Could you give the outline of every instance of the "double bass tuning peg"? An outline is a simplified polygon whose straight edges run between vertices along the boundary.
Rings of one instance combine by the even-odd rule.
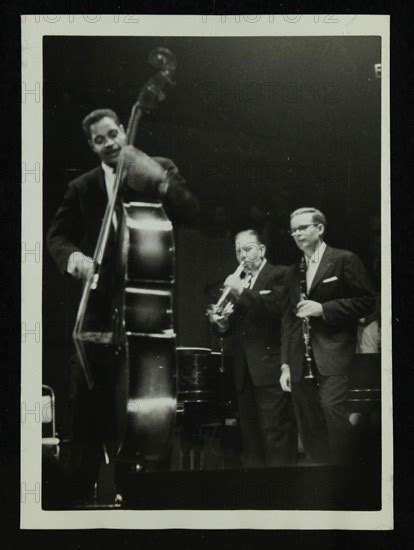
[[[153,84],[152,84],[148,87],[148,91],[152,93],[156,96],[158,101],[161,102],[165,100],[166,99],[166,95],[157,85]]]

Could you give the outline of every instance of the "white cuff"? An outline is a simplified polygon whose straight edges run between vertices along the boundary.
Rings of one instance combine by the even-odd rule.
[[[70,273],[68,268],[71,262],[73,262],[75,255],[79,253],[79,251],[73,251],[68,258],[66,269],[67,272]]]

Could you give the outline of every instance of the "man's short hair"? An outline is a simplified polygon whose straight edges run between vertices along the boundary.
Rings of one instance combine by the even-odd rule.
[[[256,238],[259,243],[264,245],[266,244],[264,240],[263,236],[260,230],[256,229],[246,228],[248,229],[242,229],[237,231],[234,235],[235,240],[237,236],[242,233],[248,233]]]
[[[313,223],[320,224],[322,224],[326,230],[327,224],[326,217],[320,210],[313,207],[304,207],[297,209],[290,214],[290,221],[294,216],[307,213],[311,213],[312,217]]]
[[[83,119],[82,124],[82,128],[88,140],[89,140],[91,136],[90,129],[92,125],[98,122],[105,117],[109,117],[115,122],[117,126],[120,126],[120,121],[118,116],[113,110],[109,109],[96,109],[90,113]]]

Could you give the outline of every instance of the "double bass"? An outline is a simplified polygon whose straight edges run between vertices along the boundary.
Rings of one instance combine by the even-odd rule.
[[[128,157],[121,154],[116,170],[113,197],[108,201],[93,258],[92,274],[84,285],[73,333],[74,342],[89,388],[99,393],[104,427],[105,450],[109,459],[123,462],[138,470],[163,461],[170,453],[177,405],[176,346],[173,318],[173,297],[175,264],[173,226],[166,214],[158,194],[141,186],[138,192],[131,192],[131,183],[128,179]],[[176,67],[176,59],[168,49],[158,48],[149,53],[149,63],[159,70],[143,87],[132,109],[126,133],[127,146],[133,146],[139,122],[143,114],[154,109],[165,97],[165,89],[174,84],[173,77]]]

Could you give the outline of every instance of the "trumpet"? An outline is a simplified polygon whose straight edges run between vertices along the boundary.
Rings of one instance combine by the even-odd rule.
[[[216,304],[209,306],[209,310],[213,310],[215,314],[225,316],[231,314],[233,310],[233,303],[229,297],[230,287],[225,287],[222,292],[220,297]],[[246,262],[245,260],[242,260],[233,275],[240,277],[243,272]]]
[[[227,298],[230,292],[230,287],[225,287],[222,294],[217,302],[214,307],[215,311],[220,314],[223,314],[230,304],[233,305],[231,301]],[[240,277],[244,269],[246,261],[243,259],[234,273],[234,275]]]

